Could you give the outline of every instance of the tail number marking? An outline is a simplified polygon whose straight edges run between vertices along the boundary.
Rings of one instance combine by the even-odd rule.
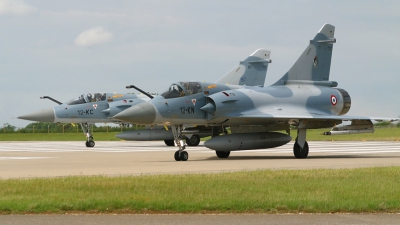
[[[79,110],[77,111],[79,115],[93,115],[94,113],[93,114],[93,109],[89,109],[85,110]]]
[[[180,107],[181,114],[194,114],[194,107]]]

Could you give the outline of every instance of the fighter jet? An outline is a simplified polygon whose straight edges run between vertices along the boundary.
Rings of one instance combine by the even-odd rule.
[[[253,86],[224,85],[213,83],[189,82],[177,82],[171,85],[167,91],[147,102],[136,105],[118,114],[114,118],[124,121],[142,124],[165,124],[171,126],[176,143],[180,143],[181,137],[184,130],[181,124],[194,124],[218,128],[226,134],[226,127],[230,127],[230,134],[219,136],[218,132],[214,133],[213,137],[203,144],[214,151],[219,158],[228,158],[231,151],[272,148],[286,144],[291,141],[290,126],[297,128],[297,136],[293,148],[295,158],[307,158],[309,151],[309,147],[305,137],[307,129],[329,128],[342,123],[344,121],[351,121],[350,125],[344,126],[340,129],[355,132],[364,132],[373,129],[372,119],[379,119],[360,116],[344,116],[350,110],[351,100],[349,93],[343,89],[337,87],[339,83],[329,80],[333,44],[337,42],[334,37],[335,27],[325,23],[287,73],[272,85],[267,87]],[[176,161],[188,161],[188,154],[185,150],[185,146],[181,144],[174,155]],[[285,133],[275,131],[287,131]]]
[[[121,121],[113,118],[112,117],[118,113],[136,104],[147,101],[151,98],[145,97],[137,97],[137,95],[130,93],[96,93],[92,93],[82,94],[68,102],[62,103],[48,96],[40,97],[43,99],[49,99],[60,105],[51,108],[47,108],[36,112],[17,117],[20,119],[43,122],[59,123],[57,122],[66,123],[80,123],[83,131],[87,139],[86,144],[87,147],[94,147],[95,144],[93,136],[90,130],[90,124],[97,123],[121,123]]]
[[[236,66],[221,78],[214,83],[216,84],[228,84],[244,86],[264,86],[268,64],[273,61],[270,59],[271,51],[263,49],[258,49],[244,60],[239,62],[239,66]],[[135,141],[152,140],[163,140],[167,146],[171,146],[175,145],[173,133],[169,130],[165,124],[166,130],[162,126],[155,129],[135,130],[123,132],[116,135],[116,137],[125,140]],[[210,127],[198,126],[195,127],[185,124],[181,126],[185,128],[182,134],[185,136],[186,143],[190,146],[197,146],[200,141],[200,137],[210,136],[212,131]],[[170,89],[181,95],[185,94],[179,86],[171,86]],[[193,86],[189,87],[197,90],[191,90],[196,92],[201,87]],[[191,102],[194,106],[196,101],[191,100],[186,103]],[[131,85],[126,87],[128,88],[135,87]],[[144,92],[136,87],[139,91]]]
[[[138,98],[135,94],[113,93],[94,93],[82,94],[66,103],[62,103],[48,96],[40,97],[44,99],[49,99],[57,103],[58,106],[41,110],[36,112],[17,117],[20,119],[43,122],[80,123],[83,131],[87,139],[86,144],[87,147],[94,147],[95,144],[93,136],[90,130],[90,124],[97,123],[124,123],[117,119],[113,118],[114,115],[132,106],[143,102],[148,101],[154,97],[133,85],[131,85],[126,88],[135,88],[146,96]],[[261,65],[263,60],[270,62],[270,51],[263,49],[258,49],[238,65],[216,82],[219,83],[229,83],[252,86],[257,85],[264,85],[267,69],[267,65]],[[173,146],[174,142],[173,133],[165,126],[150,129],[130,131],[115,135],[120,139],[141,141],[146,140],[163,140],[167,146]],[[209,136],[212,130],[206,128],[201,130],[187,125],[185,133],[181,136],[185,138],[189,146],[194,146],[198,145],[200,141],[200,137]]]

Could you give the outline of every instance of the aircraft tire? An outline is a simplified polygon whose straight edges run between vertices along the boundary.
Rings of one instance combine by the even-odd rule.
[[[95,142],[93,141],[87,141],[86,144],[87,147],[94,147],[95,146]]]
[[[307,158],[309,151],[309,147],[307,141],[305,143],[303,148],[301,148],[297,142],[298,141],[296,141],[293,148],[293,152],[295,157],[298,158]]]
[[[224,152],[226,151],[215,151],[218,158],[228,158],[230,154],[230,151]]]
[[[174,146],[175,144],[174,145],[174,140],[164,140],[164,143],[168,146]]]
[[[187,161],[189,157],[188,153],[186,151],[182,151],[180,155],[181,162],[182,161]]]
[[[186,142],[188,146],[198,146],[200,142],[200,137],[197,135],[195,134],[190,137],[192,138],[186,138]]]
[[[177,161],[181,161],[180,157],[179,156],[179,151],[176,151],[174,154],[174,159]]]

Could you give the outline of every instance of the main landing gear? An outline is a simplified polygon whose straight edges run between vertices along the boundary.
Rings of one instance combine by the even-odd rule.
[[[186,142],[188,146],[198,146],[200,142],[200,138],[199,135],[195,134],[193,134],[190,138],[186,138]]]
[[[95,142],[93,141],[93,137],[91,133],[90,132],[90,125],[86,123],[81,123],[81,125],[83,132],[87,138],[87,140],[85,144],[86,144],[86,147],[93,147],[95,146]]]
[[[199,135],[195,134],[193,134],[190,138],[186,138],[186,144],[189,146],[198,146],[200,142],[200,138]],[[173,146],[175,145],[175,141],[173,140],[164,140],[164,142],[166,145],[167,146]]]
[[[172,125],[171,128],[174,138],[174,140],[179,148],[174,154],[174,159],[177,161],[187,161],[189,157],[188,153],[185,150],[185,144],[183,140],[182,139],[182,135],[183,125]]]
[[[223,151],[215,151],[218,158],[228,158],[230,154],[230,151],[225,152]]]
[[[306,129],[299,129],[298,131],[298,135],[295,141],[295,143],[293,147],[293,152],[295,157],[298,158],[307,158],[309,151],[309,147],[307,141],[305,140],[306,138]]]
[[[166,145],[167,146],[174,146],[174,140],[164,140],[164,142]]]

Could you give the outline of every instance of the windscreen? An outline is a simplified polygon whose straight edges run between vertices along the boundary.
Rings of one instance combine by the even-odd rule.
[[[199,82],[178,82],[180,83],[173,84],[169,87],[167,91],[164,92],[160,95],[167,99],[193,95],[194,94],[200,93],[202,92],[202,88]]]
[[[87,103],[94,102],[105,101],[106,99],[106,93],[90,93],[86,94],[82,94],[77,98],[71,100],[66,104],[70,105],[74,105]]]

